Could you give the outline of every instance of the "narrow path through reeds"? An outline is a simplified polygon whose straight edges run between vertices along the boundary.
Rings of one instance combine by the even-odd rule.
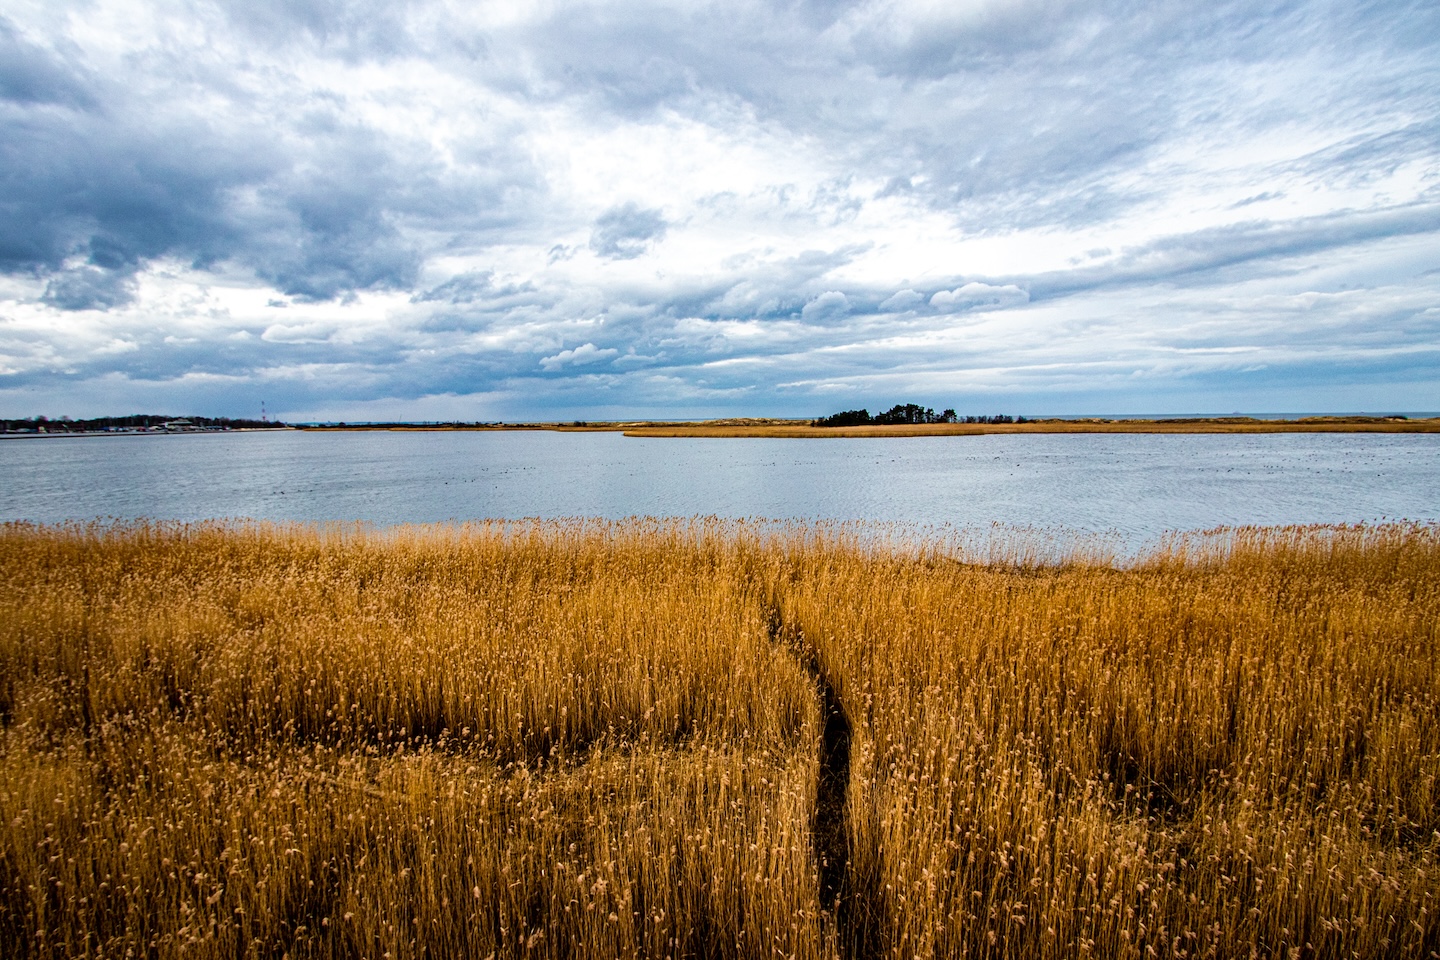
[[[852,722],[815,650],[807,644],[798,626],[786,624],[778,608],[772,608],[769,619],[770,638],[789,652],[811,680],[815,688],[821,712],[822,727],[812,835],[821,906],[834,917],[842,957],[852,960],[868,960],[879,955],[879,921],[883,907],[872,884],[864,884],[851,848],[851,836],[848,828]]]

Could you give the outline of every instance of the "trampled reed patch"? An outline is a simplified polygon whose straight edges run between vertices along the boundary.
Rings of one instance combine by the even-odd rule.
[[[1123,565],[1082,544],[989,544],[978,554],[959,539],[905,543],[893,531],[698,521],[540,522],[395,529],[246,525],[6,526],[0,537],[0,950],[6,956],[682,957],[1430,956],[1439,949],[1440,839],[1440,535],[1428,526],[1236,530],[1177,538]],[[836,849],[850,857],[841,876],[819,861]],[[836,748],[833,709],[844,713],[844,767]]]

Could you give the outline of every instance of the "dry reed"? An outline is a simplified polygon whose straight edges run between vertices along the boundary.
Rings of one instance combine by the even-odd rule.
[[[945,540],[906,543],[898,531],[697,521],[497,523],[388,530],[240,525],[7,526],[0,534],[0,952],[7,956],[682,957],[1432,956],[1438,950],[1440,535],[1429,526],[1236,530],[1174,539],[1127,565],[1082,544]],[[838,905],[822,902],[817,787],[829,737],[819,691],[831,689],[848,718],[846,802],[839,808],[848,863]]]
[[[1017,434],[1221,434],[1322,433],[1364,433],[1411,434],[1440,432],[1440,418],[1314,417],[1295,420],[1261,420],[1245,417],[1229,418],[1190,418],[1159,420],[1128,419],[1112,420],[1029,420],[1023,423],[993,424],[958,423],[867,425],[840,427],[818,427],[802,421],[746,423],[714,422],[617,425],[627,437],[762,438],[804,439],[847,438],[889,438]]]

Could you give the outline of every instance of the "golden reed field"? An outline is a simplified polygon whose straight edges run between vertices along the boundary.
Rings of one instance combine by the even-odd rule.
[[[0,957],[366,957],[370,958],[861,957],[1430,957],[1440,951],[1440,533],[1432,526],[1246,529],[1175,538],[1141,558],[1117,563],[1095,549],[1018,534],[978,550],[959,539],[858,528],[695,521],[509,523],[388,529],[245,525],[0,526]]]

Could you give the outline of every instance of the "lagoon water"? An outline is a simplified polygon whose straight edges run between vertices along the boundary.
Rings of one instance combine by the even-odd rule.
[[[1000,524],[1104,533],[1132,549],[1154,541],[1167,530],[1196,530],[1225,525],[1440,520],[1440,435],[1292,434],[1244,435],[1026,435],[889,439],[638,439],[611,433],[499,432],[376,432],[316,433],[281,431],[193,435],[0,440],[0,520],[55,522],[114,518],[363,521],[384,525],[492,518],[652,515],[868,520],[966,528]]]

